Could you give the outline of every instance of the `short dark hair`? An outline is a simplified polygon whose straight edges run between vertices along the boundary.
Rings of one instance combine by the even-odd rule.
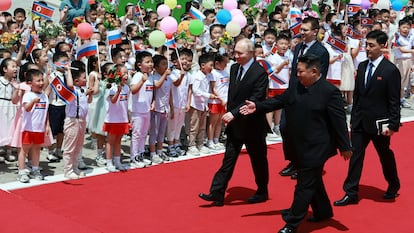
[[[152,59],[152,55],[151,53],[146,51],[141,51],[143,52],[139,52],[136,54],[135,69],[136,71],[140,71],[139,64],[142,63],[143,59],[146,57],[151,57]]]
[[[43,78],[43,72],[37,69],[29,69],[26,74],[26,82],[31,82],[35,76],[42,76]]]
[[[386,33],[380,30],[376,30],[369,32],[366,37],[366,39],[375,39],[379,45],[385,45],[387,43],[388,39],[388,37]]]
[[[22,13],[26,18],[26,11],[22,8],[17,8],[13,11],[15,12],[13,13],[15,17],[18,13]]]
[[[179,49],[178,50],[178,54],[181,56],[182,55],[190,57],[193,57],[193,51],[192,53],[191,49],[185,48],[181,48]],[[178,58],[177,53],[172,53],[171,56],[171,60],[174,61],[178,60]]]
[[[67,54],[63,52],[57,52],[53,55],[52,60],[54,62],[56,62],[60,60],[61,58],[66,57],[64,58],[69,58]]]
[[[215,62],[214,61],[214,56],[210,54],[206,53],[207,54],[202,54],[199,58],[199,65],[202,66],[200,65],[205,64],[211,61]]]
[[[320,71],[321,61],[320,63],[320,58],[318,56],[311,54],[307,54],[300,56],[298,59],[298,63],[305,63],[306,65],[306,69],[315,68],[319,71]]]
[[[311,23],[311,29],[314,30],[319,29],[319,21],[318,19],[314,17],[309,16],[307,17],[302,20],[302,24],[307,23]]]

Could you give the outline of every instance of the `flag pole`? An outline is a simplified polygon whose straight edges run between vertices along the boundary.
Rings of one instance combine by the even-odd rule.
[[[177,57],[180,67],[181,70],[183,70],[183,68],[180,58],[177,47],[175,47],[175,51],[177,55]]]

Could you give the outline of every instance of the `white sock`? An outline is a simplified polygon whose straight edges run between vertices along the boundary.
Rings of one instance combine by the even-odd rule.
[[[114,156],[114,160],[116,165],[122,164],[121,163],[120,156]]]
[[[150,152],[150,156],[152,157],[156,155],[156,152]]]
[[[213,138],[213,142],[216,144],[219,143],[219,138]]]
[[[160,155],[164,152],[162,150],[157,150],[156,154]]]
[[[108,159],[106,160],[107,162],[107,167],[113,166],[113,164],[112,159]]]
[[[18,171],[18,175],[22,175],[26,174],[25,170],[24,169],[22,170],[19,169]]]
[[[208,140],[207,145],[209,145],[209,146],[213,144],[213,140]]]
[[[32,171],[40,170],[39,169],[39,167],[37,166],[32,166]]]

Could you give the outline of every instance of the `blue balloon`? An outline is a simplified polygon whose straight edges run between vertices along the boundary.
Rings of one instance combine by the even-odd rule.
[[[399,11],[403,8],[403,4],[401,0],[395,0],[391,2],[392,8],[393,10],[398,11]]]
[[[216,17],[217,21],[221,24],[225,25],[229,22],[231,21],[232,17],[230,11],[229,11],[225,9],[222,9],[218,11]]]

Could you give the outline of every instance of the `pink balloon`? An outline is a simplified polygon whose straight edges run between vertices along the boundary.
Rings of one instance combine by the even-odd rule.
[[[10,9],[12,4],[12,1],[10,0],[1,0],[0,3],[0,11],[6,11]]]
[[[247,20],[245,16],[243,15],[235,15],[232,19],[232,21],[237,22],[240,26],[240,28],[244,28],[247,24]]]
[[[171,10],[167,5],[163,4],[161,5],[159,5],[157,9],[157,14],[161,17],[163,18],[169,16],[171,12]]]
[[[237,1],[235,0],[224,0],[223,4],[223,8],[230,11],[237,8]]]
[[[77,34],[79,38],[84,39],[88,39],[92,36],[93,32],[93,27],[88,23],[80,23],[77,27]]]
[[[239,9],[234,9],[230,11],[230,12],[232,16],[233,17],[237,15],[243,15],[243,12]]]
[[[161,31],[165,33],[166,34],[172,34],[177,31],[178,24],[175,18],[171,17],[172,16],[168,16],[164,18],[163,18],[160,23],[160,27]]]

